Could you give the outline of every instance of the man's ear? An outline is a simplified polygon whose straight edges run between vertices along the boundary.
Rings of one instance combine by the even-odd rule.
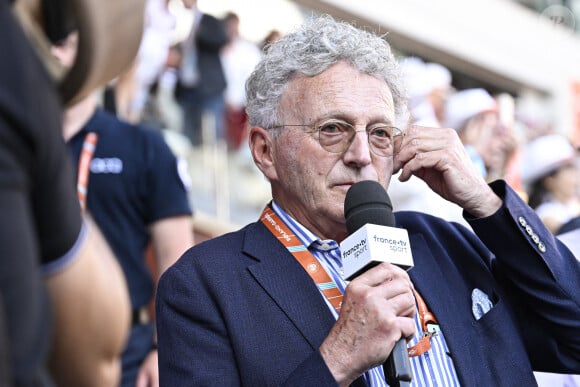
[[[275,166],[275,155],[274,148],[270,134],[266,129],[259,127],[251,127],[249,135],[249,144],[251,153],[255,164],[269,181],[277,179],[277,174]]]

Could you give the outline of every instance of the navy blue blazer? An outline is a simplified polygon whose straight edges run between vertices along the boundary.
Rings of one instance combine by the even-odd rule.
[[[443,331],[461,383],[466,386],[523,386],[536,385],[531,369],[558,372],[580,372],[580,265],[574,256],[547,231],[533,211],[502,181],[491,185],[504,201],[504,206],[493,216],[483,219],[468,219],[477,236],[465,228],[428,215],[412,212],[396,213],[397,225],[408,230],[415,264],[409,273],[413,283],[437,318]],[[259,221],[232,233],[201,243],[187,251],[160,279],[156,302],[160,381],[162,386],[272,386],[276,385],[319,386],[337,385],[317,350],[335,321],[318,289],[306,272]],[[490,296],[495,306],[479,320],[474,319],[471,308],[471,291],[477,287]],[[354,384],[365,385],[360,377]]]

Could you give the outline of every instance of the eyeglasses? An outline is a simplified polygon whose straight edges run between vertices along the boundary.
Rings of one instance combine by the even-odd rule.
[[[286,127],[307,127],[311,130],[306,132],[311,134],[316,133],[321,147],[327,151],[333,153],[343,153],[348,149],[354,140],[357,131],[354,126],[341,120],[334,119],[330,119],[325,121],[311,125],[285,124],[272,127],[268,129],[274,129]],[[391,157],[398,152],[404,135],[402,131],[396,127],[383,124],[376,124],[366,130],[370,149],[375,155],[383,157]]]

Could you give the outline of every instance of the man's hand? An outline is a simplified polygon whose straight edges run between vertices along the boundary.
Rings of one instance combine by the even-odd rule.
[[[502,201],[489,187],[481,174],[476,170],[455,130],[423,127],[412,125],[408,129],[399,151],[394,160],[394,172],[403,169],[399,179],[406,182],[413,174],[425,181],[432,190],[444,198],[457,204],[476,217],[483,217],[492,215],[501,207]]]
[[[159,387],[158,355],[157,350],[151,350],[145,360],[141,366],[137,378],[136,383],[136,387]]]
[[[415,309],[415,302],[410,279],[404,270],[388,263],[382,263],[356,278],[346,288],[339,318],[320,348],[321,354],[339,385],[348,385],[367,370],[385,362],[397,341],[402,337],[408,337],[415,333],[414,319]]]

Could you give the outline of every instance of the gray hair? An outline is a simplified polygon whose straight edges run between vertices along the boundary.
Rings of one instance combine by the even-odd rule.
[[[280,99],[287,85],[297,73],[311,77],[321,73],[337,62],[345,61],[361,72],[374,76],[385,81],[393,96],[395,113],[397,122],[403,122],[407,113],[405,90],[403,86],[398,63],[391,51],[389,44],[383,38],[344,22],[337,21],[326,15],[306,21],[295,31],[287,34],[273,43],[246,83],[247,109],[250,125],[268,128],[279,124],[279,107]]]

